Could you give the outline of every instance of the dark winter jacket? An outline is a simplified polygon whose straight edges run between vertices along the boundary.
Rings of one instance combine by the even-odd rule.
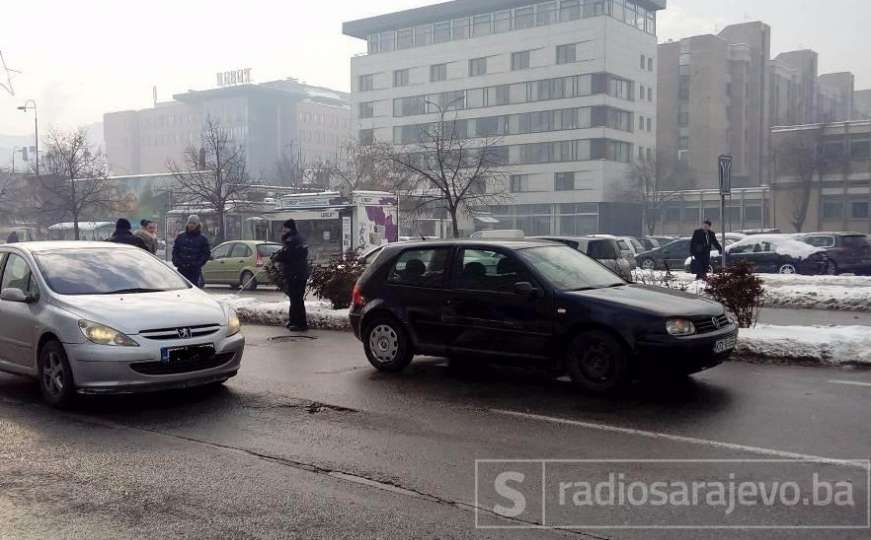
[[[139,238],[133,235],[130,230],[124,229],[116,229],[114,233],[110,238],[109,241],[114,243],[132,245],[143,249],[147,249],[144,242]]]
[[[707,266],[710,260],[710,251],[715,249],[722,253],[722,247],[716,238],[716,234],[712,231],[706,231],[703,229],[697,229],[694,233],[690,245],[690,255],[694,257],[703,264]]]
[[[205,236],[198,231],[191,232],[185,231],[177,236],[173,245],[172,258],[172,262],[175,267],[181,269],[201,269],[211,257],[211,251],[209,243]]]
[[[12,231],[8,236],[6,242],[7,244],[11,244],[19,242],[19,238],[16,231]]]
[[[297,232],[288,232],[281,237],[283,249],[276,253],[276,260],[283,265],[285,275],[289,277],[304,275],[308,275],[309,265],[308,259],[309,253],[309,249],[305,238]]]

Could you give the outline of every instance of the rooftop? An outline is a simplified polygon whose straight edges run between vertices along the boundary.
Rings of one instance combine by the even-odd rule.
[[[445,20],[535,4],[535,0],[455,0],[445,2],[343,23],[343,34],[362,39],[366,39],[369,34],[408,27]],[[661,10],[666,8],[667,0],[636,0],[637,3],[651,10]]]

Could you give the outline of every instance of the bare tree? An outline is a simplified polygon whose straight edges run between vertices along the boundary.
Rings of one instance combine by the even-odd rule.
[[[178,202],[197,205],[201,205],[216,216],[218,230],[214,232],[217,239],[223,239],[226,232],[225,225],[225,218],[229,203],[234,203],[237,207],[244,206],[251,183],[247,170],[247,162],[244,150],[235,140],[230,130],[221,126],[220,121],[208,116],[202,130],[199,148],[192,145],[186,149],[183,166],[170,159],[167,167],[173,175],[176,185],[172,190]]]
[[[299,146],[292,142],[281,154],[275,165],[275,173],[279,185],[285,185],[291,187],[300,187],[304,184],[304,180],[305,167]]]
[[[644,157],[634,161],[627,175],[627,182],[626,189],[620,195],[620,199],[639,203],[642,208],[642,221],[649,235],[655,235],[657,225],[661,222],[666,207],[671,203],[684,200],[681,191],[669,190],[670,184],[658,172],[656,159]]]
[[[408,169],[398,164],[392,157],[393,148],[389,145],[380,143],[365,145],[349,142],[342,147],[339,161],[332,176],[340,182],[339,188],[344,194],[359,190],[366,190],[385,191],[394,193],[403,188],[407,183],[409,175]]]
[[[795,181],[796,187],[792,194],[792,208],[791,223],[797,232],[802,232],[807,218],[810,199],[819,177],[834,168],[845,166],[849,161],[846,156],[827,154],[824,149],[825,132],[826,126],[821,125],[811,129],[784,133],[782,141],[774,149],[775,166],[780,169],[778,175],[785,173],[792,175]]]
[[[33,195],[33,200],[37,205],[41,212],[51,215],[53,219],[71,218],[73,225],[75,240],[80,240],[79,223],[84,218],[92,218],[99,212],[113,211],[121,198],[116,188],[107,177],[107,166],[103,155],[98,151],[92,150],[88,140],[87,130],[80,128],[72,131],[51,130],[45,141],[46,151],[43,160],[45,173],[39,177],[39,187]]]
[[[389,158],[409,180],[402,186],[403,198],[414,201],[410,211],[414,213],[444,209],[450,218],[455,239],[460,237],[459,219],[461,215],[473,216],[493,205],[503,202],[508,196],[505,186],[506,174],[504,168],[507,163],[507,147],[498,145],[502,140],[489,134],[470,133],[467,121],[447,117],[448,107],[432,105],[439,111],[438,121],[424,126],[420,130],[418,140],[415,144],[393,149]]]

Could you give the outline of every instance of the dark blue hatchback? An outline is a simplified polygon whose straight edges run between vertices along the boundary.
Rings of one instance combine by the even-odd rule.
[[[478,358],[536,364],[560,375],[567,372],[578,386],[594,392],[612,392],[644,372],[693,373],[724,362],[736,346],[738,330],[719,303],[684,293],[627,283],[600,263],[569,247],[542,241],[495,242],[473,241],[427,242],[388,245],[372,263],[355,286],[350,317],[355,334],[363,343],[367,357],[376,369],[391,372],[405,369],[416,353],[472,360]]]

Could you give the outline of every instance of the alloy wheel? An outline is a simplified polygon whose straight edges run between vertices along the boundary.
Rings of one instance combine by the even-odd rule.
[[[46,357],[45,364],[42,371],[42,384],[46,391],[53,396],[58,396],[62,394],[65,386],[63,361],[57,352],[50,352]]]
[[[785,264],[780,267],[779,272],[781,274],[797,274],[796,269],[794,265],[792,264]]]

